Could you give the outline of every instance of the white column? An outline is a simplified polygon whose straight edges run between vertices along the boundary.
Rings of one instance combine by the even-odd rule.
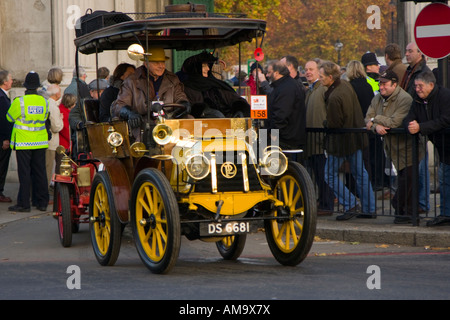
[[[79,17],[84,15],[88,9],[122,12],[134,12],[135,7],[134,1],[126,0],[52,0],[53,12],[53,29],[54,65],[63,68],[65,75],[63,85],[70,83],[75,65],[75,60],[76,48],[74,44],[75,34],[74,24]],[[117,65],[125,59],[123,53],[113,52],[104,52],[99,55],[99,67],[106,66],[112,73]],[[88,83],[96,78],[95,69],[96,65],[95,54],[88,55],[79,54],[79,64],[87,70],[88,74],[87,82]]]
[[[414,4],[414,2],[407,2],[405,8],[405,18],[406,24],[407,38],[406,36],[407,43],[413,42],[414,40],[414,25],[417,17],[420,12],[428,3],[423,4],[423,3]]]
[[[75,62],[74,55],[74,48],[73,43],[75,30],[68,28],[67,23],[71,17],[68,12],[69,0],[52,0],[52,4],[53,46],[53,55],[54,65],[63,69],[65,76],[62,84],[66,84],[70,83]]]
[[[0,34],[1,67],[11,71],[15,79],[24,80],[26,75],[29,71],[33,70],[39,73],[42,78],[46,74],[51,63],[52,50],[51,35],[50,13],[51,11],[50,0],[35,1],[19,0],[0,0],[0,7],[1,25]]]

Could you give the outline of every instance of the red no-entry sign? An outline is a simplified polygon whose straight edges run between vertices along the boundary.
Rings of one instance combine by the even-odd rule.
[[[446,57],[450,54],[450,8],[448,5],[441,3],[432,3],[425,7],[419,14],[416,19],[414,30],[414,35],[417,46],[426,56],[438,59]]]

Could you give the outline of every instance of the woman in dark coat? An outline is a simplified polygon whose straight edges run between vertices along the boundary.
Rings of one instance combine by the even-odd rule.
[[[348,62],[346,74],[350,83],[354,89],[357,95],[362,111],[364,117],[366,116],[367,110],[370,105],[372,100],[374,97],[374,93],[372,88],[367,81],[366,75],[362,63],[356,60]]]
[[[117,66],[110,81],[110,86],[105,90],[101,96],[100,100],[100,104],[99,117],[100,122],[106,122],[110,121],[111,114],[110,113],[110,108],[112,104],[117,98],[121,86],[123,82],[127,77],[135,72],[136,67],[134,65],[123,63]]]
[[[381,137],[369,132],[368,134],[369,146],[363,150],[363,156],[367,170],[376,190],[381,189],[384,187],[390,187],[390,177],[386,175],[384,170],[386,161],[383,144]],[[367,81],[367,76],[365,72],[363,64],[360,61],[354,60],[348,63],[346,74],[350,83],[355,91],[359,101],[364,118],[374,96],[375,96],[372,86]]]
[[[191,114],[196,118],[225,118],[250,117],[250,107],[247,101],[243,98],[229,85],[225,82],[217,79],[210,72],[212,65],[218,60],[211,53],[203,52],[185,60],[179,76],[184,86],[184,90],[192,106]]]

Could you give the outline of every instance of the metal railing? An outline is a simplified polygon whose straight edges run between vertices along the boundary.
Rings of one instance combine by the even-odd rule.
[[[360,149],[364,166],[350,167],[350,161],[344,159],[339,167],[339,188],[344,186],[358,199],[373,191],[375,203],[375,212],[370,212],[377,215],[397,217],[403,215],[412,215],[413,225],[417,225],[417,218],[435,217],[440,214],[440,200],[438,176],[439,166],[438,154],[433,145],[427,138],[421,135],[410,135],[404,128],[391,129],[389,133],[383,137],[375,134],[363,128],[353,129],[337,129],[307,128],[307,144],[302,161],[315,183],[319,210],[330,210],[335,213],[345,212],[347,208],[337,198],[333,190],[327,185],[326,176],[330,173],[324,171],[326,162],[332,158],[327,153],[327,143],[333,143],[333,154],[340,153],[349,149],[351,141],[365,141],[365,147]],[[356,176],[364,174],[363,170],[367,171],[370,181],[370,187],[364,184],[357,188],[358,184],[355,180]],[[450,129],[445,129],[442,139],[450,133]],[[340,145],[334,142],[344,140]],[[350,193],[346,200],[350,201]],[[334,201],[330,206],[330,200]],[[345,139],[335,139],[340,137]]]

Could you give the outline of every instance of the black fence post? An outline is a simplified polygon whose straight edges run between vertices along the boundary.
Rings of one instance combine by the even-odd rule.
[[[419,196],[419,134],[414,134],[416,135],[411,135],[412,139],[412,162],[413,166],[412,167],[412,193],[413,197],[412,202],[412,226],[419,226],[418,216]]]

